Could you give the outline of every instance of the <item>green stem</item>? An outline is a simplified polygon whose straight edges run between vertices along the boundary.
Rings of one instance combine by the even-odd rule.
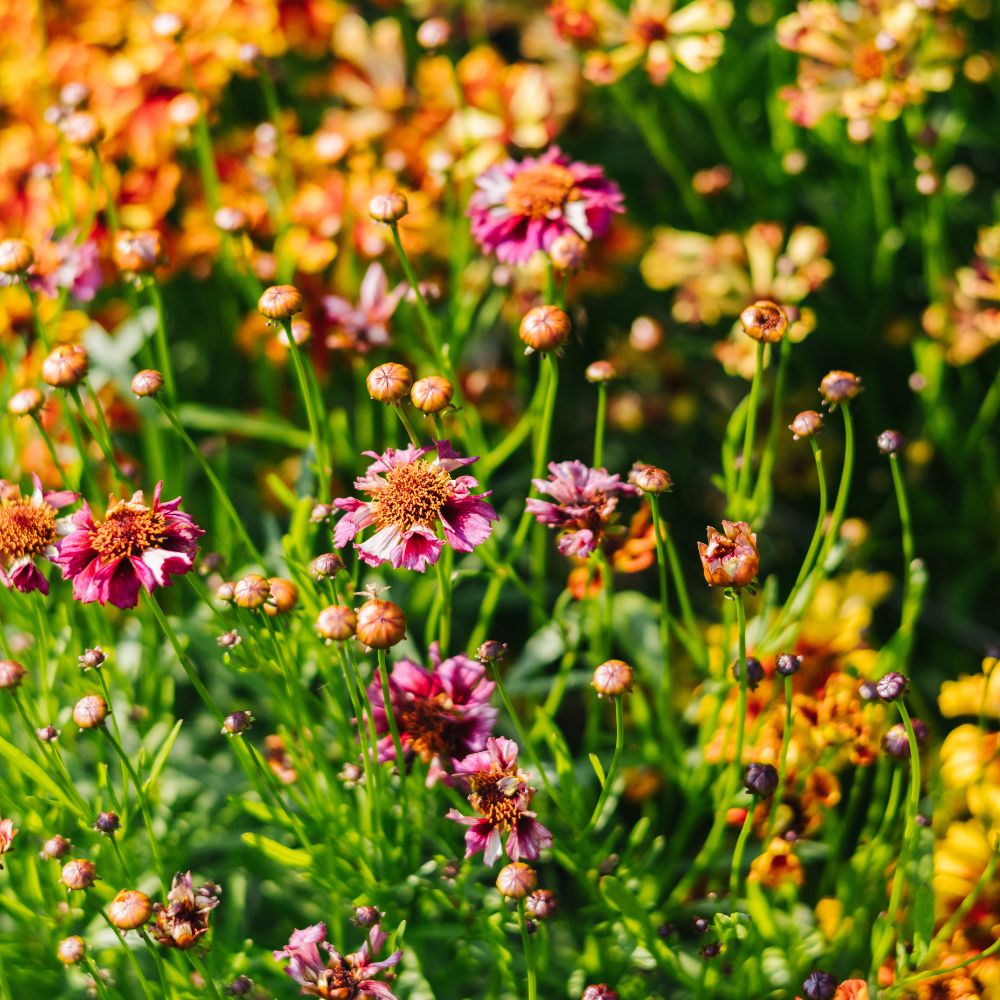
[[[150,279],[147,284],[148,293],[154,307],[156,319],[155,334],[155,343],[158,365],[164,380],[164,388],[171,405],[176,402],[176,388],[167,337],[165,312],[161,292],[155,279]]]
[[[150,595],[147,602],[175,653],[190,681],[205,704],[220,722],[224,717],[218,706],[200,678],[193,664],[184,650],[176,633],[155,597]]]
[[[598,385],[598,400],[595,429],[593,456],[593,467],[600,468],[603,464],[603,460],[607,404],[607,384],[603,382]]]
[[[63,483],[66,481],[64,468],[52,441],[41,420],[37,413],[32,413],[31,418],[35,425],[37,430],[43,441],[54,467],[59,474]]]
[[[761,459],[757,481],[754,487],[751,506],[754,518],[761,517],[765,506],[769,506],[771,490],[771,479],[777,451],[777,444],[782,422],[782,408],[791,341],[787,334],[781,342],[772,405],[769,428],[765,446]]]
[[[378,668],[383,699],[383,704],[392,739],[396,759],[396,763],[400,776],[401,788],[405,789],[406,765],[406,759],[402,745],[397,721],[392,706],[389,679],[388,657],[385,649],[378,649]]]
[[[732,787],[738,787],[742,769],[747,703],[748,673],[746,643],[746,616],[742,591],[736,590],[735,597],[737,616],[740,673],[739,682],[739,693],[737,713],[737,738],[734,759],[734,771],[735,781]]]
[[[737,515],[741,517],[747,516],[747,506],[751,467],[753,462],[753,453],[755,438],[756,422],[764,360],[765,343],[761,341],[757,345],[755,369],[750,392],[750,399],[746,422],[737,489],[737,502],[735,508]]]
[[[93,961],[88,955],[84,955],[82,962],[90,975],[99,1000],[111,1000],[111,996],[107,990],[99,969]]]
[[[765,847],[769,844],[773,834],[779,811],[784,795],[787,790],[787,757],[789,748],[792,725],[793,697],[792,676],[784,676],[785,717],[779,761],[779,789],[773,802],[766,836],[764,840]]]
[[[913,985],[942,975],[949,974],[983,960],[997,953],[1000,949],[1000,938],[977,955],[957,963],[911,976],[898,981],[890,987],[886,997],[894,996]]]
[[[196,954],[192,949],[187,949],[184,953],[187,957],[196,971],[201,977],[213,997],[217,1000],[223,1000],[222,995],[214,980],[209,974],[203,961]]]
[[[903,606],[907,608],[908,598],[912,589],[912,566],[914,559],[914,544],[910,511],[905,485],[896,453],[889,456],[894,487],[902,529],[902,544],[904,564]]]
[[[109,464],[115,471],[120,483],[124,486],[128,487],[129,481],[120,467],[115,456],[110,441],[106,441],[93,425],[86,413],[80,393],[77,386],[69,386],[66,391],[72,399],[81,421],[91,436],[97,443],[102,453]]]
[[[411,423],[407,417],[400,403],[396,403],[391,405],[401,422],[412,445],[416,448],[420,447],[419,439]]]
[[[133,970],[147,1000],[156,1000],[148,985],[146,976],[136,956],[125,940],[120,930],[115,926],[102,908],[99,908],[100,914],[118,939]]]
[[[734,851],[730,875],[729,890],[731,905],[735,907],[741,891],[741,884],[742,866],[746,843],[753,824],[754,814],[754,804],[752,801],[747,810]]]
[[[665,547],[659,507],[659,495],[650,493],[647,497],[651,513],[656,549],[660,607],[658,623],[662,659],[660,685],[661,707],[661,719],[669,734],[671,744],[676,744],[676,735],[673,723],[672,700],[672,675],[670,657],[670,612],[668,598],[668,560]]]
[[[285,330],[289,349],[306,412],[317,466],[318,494],[321,502],[326,502],[329,490],[328,474],[330,469],[323,438],[320,433],[320,419],[316,409],[301,351],[293,336],[291,319],[286,319],[281,322]]]
[[[527,1000],[537,1000],[537,975],[535,967],[534,952],[527,926],[524,898],[519,898],[517,904],[518,920],[521,934],[526,966],[527,988]]]
[[[617,773],[623,748],[624,731],[623,718],[623,700],[621,695],[614,696],[616,728],[616,741],[614,754],[603,783],[600,794],[587,826],[584,831],[584,836],[595,828],[600,819],[603,809]]]

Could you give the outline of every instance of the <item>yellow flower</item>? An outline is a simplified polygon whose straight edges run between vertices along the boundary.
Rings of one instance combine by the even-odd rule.
[[[935,896],[935,910],[938,920],[945,920],[969,894],[989,863],[991,852],[991,836],[995,844],[1000,829],[988,831],[979,820],[950,823],[943,839],[937,842],[934,849],[934,874],[932,882]],[[1000,902],[1000,878],[995,871],[994,876],[979,894],[972,909],[966,917],[966,922],[986,921],[987,926],[995,922]]]
[[[769,888],[774,888],[786,882],[791,882],[797,886],[804,885],[804,873],[800,862],[793,853],[792,846],[784,838],[774,837],[765,851],[756,857],[751,864],[748,880],[758,882]]]
[[[978,675],[962,675],[956,680],[943,681],[938,699],[940,712],[949,719],[964,715],[971,716],[983,715],[989,718],[1000,719],[1000,671],[995,658],[986,658],[983,663],[983,673]]]

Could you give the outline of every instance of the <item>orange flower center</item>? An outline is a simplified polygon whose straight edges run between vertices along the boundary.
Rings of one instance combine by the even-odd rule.
[[[881,78],[884,72],[886,63],[885,56],[873,43],[868,43],[859,47],[855,53],[852,63],[852,70],[859,81],[866,82]]]
[[[15,560],[26,556],[30,557],[40,554],[57,539],[55,510],[47,504],[37,506],[31,503],[30,499],[23,497],[0,502],[0,559]]]
[[[513,214],[527,216],[534,219],[541,219],[560,209],[576,195],[575,179],[569,170],[557,164],[543,164],[522,169],[513,179],[505,200],[507,206]]]
[[[405,532],[416,525],[431,527],[437,522],[442,508],[453,496],[454,486],[446,469],[421,460],[393,468],[385,475],[386,485],[373,490],[371,494],[375,504],[374,521],[379,529],[389,526],[395,526]]]
[[[491,771],[470,776],[471,791],[469,801],[473,808],[489,821],[493,826],[501,830],[507,830],[512,828],[521,814],[518,804],[519,793],[522,782],[520,775],[509,773],[495,768]]]
[[[436,755],[450,754],[453,749],[448,729],[457,716],[449,697],[444,693],[440,693],[432,699],[420,698],[406,704],[400,712],[400,728],[409,736],[413,750],[426,764]]]
[[[164,516],[143,505],[125,501],[121,501],[109,509],[105,520],[97,525],[91,537],[91,545],[105,564],[110,563],[119,558],[131,556],[161,545],[165,537],[166,523]]]
[[[648,46],[654,42],[666,39],[668,35],[668,29],[665,19],[640,15],[634,17],[632,23],[632,31],[637,41]]]

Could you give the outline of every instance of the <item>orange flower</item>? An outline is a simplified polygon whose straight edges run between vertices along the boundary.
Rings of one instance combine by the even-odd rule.
[[[751,583],[756,576],[759,568],[759,557],[756,536],[745,521],[731,522],[723,519],[723,534],[711,526],[707,528],[708,543],[697,543],[706,582],[711,586],[742,588]]]

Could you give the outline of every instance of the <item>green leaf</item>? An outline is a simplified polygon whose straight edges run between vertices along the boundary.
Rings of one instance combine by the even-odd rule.
[[[919,968],[927,953],[934,931],[934,896],[933,891],[929,883],[921,883],[917,889],[913,907],[914,919],[912,963],[914,967]]]
[[[267,857],[282,865],[297,868],[308,868],[311,863],[311,857],[307,851],[288,847],[268,837],[248,832],[244,832],[241,837],[244,842],[260,851]]]
[[[603,767],[597,755],[593,753],[589,753],[589,759],[598,778],[601,787],[603,788],[606,778]]]
[[[46,772],[21,750],[4,739],[0,737],[0,755],[6,760],[18,771],[32,782],[37,790],[42,790],[52,797],[64,803],[75,812],[80,813],[78,807],[66,794],[63,790]]]
[[[144,795],[148,792],[157,779],[165,764],[170,751],[178,735],[184,721],[179,719],[160,747],[152,764],[149,775],[143,785]]]
[[[184,402],[176,407],[177,416],[183,426],[188,429],[213,433],[228,434],[280,444],[296,450],[304,450],[310,445],[310,438],[307,432],[272,414],[267,419],[251,417],[239,411]]]

